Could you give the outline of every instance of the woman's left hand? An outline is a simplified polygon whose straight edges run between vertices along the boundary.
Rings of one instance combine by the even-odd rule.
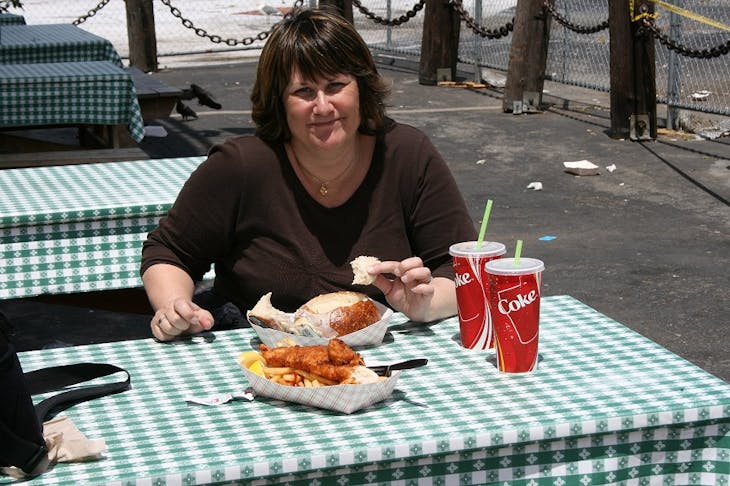
[[[425,322],[452,315],[455,311],[455,294],[453,281],[445,278],[437,278],[435,282],[429,268],[424,266],[420,257],[411,257],[401,261],[385,261],[375,265],[370,269],[370,273],[377,276],[373,284],[382,291],[389,305],[395,310],[403,313],[411,320],[419,322]],[[454,301],[452,306],[447,304],[447,308],[442,308],[443,296],[437,297],[437,290],[441,293],[448,293],[450,289],[454,295],[453,299],[446,296],[446,302]],[[385,274],[390,274],[395,278],[388,278]]]

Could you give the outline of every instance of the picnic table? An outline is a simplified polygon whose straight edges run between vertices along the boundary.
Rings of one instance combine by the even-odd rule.
[[[117,125],[126,126],[132,138],[138,143],[144,136],[144,126],[133,80],[124,69],[108,61],[88,61],[84,62],[60,62],[25,64],[0,64],[0,128],[26,128],[31,127],[92,125],[105,127],[111,132],[109,144],[119,146],[113,127]]]
[[[163,159],[10,169],[0,171],[0,263],[0,299],[140,287],[139,268],[142,242],[173,203],[181,187],[192,171],[203,161],[204,157]]]
[[[22,25],[26,24],[24,16],[10,13],[8,12],[0,12],[0,26],[7,25]]]
[[[216,331],[212,335],[165,344],[146,339],[19,353],[24,370],[85,361],[110,363],[126,369],[131,374],[132,390],[74,406],[65,412],[88,437],[105,439],[108,450],[102,459],[92,462],[56,465],[50,472],[23,484],[151,485],[158,484],[315,484],[495,484],[513,486],[571,484],[727,484],[730,467],[730,385],[572,297],[566,295],[543,297],[541,306],[539,362],[536,372],[511,375],[497,371],[494,352],[468,350],[460,347],[456,317],[425,325],[410,323],[402,314],[394,314],[383,345],[359,350],[366,362],[386,363],[412,358],[429,358],[427,367],[403,371],[390,398],[348,415],[260,397],[251,402],[235,401],[211,408],[187,403],[186,398],[241,391],[249,385],[236,360],[239,353],[256,347],[258,341],[252,329]]]
[[[108,61],[121,68],[123,64],[119,55],[110,41],[86,31],[72,24],[44,24],[42,25],[3,25],[0,40],[0,64],[21,64],[90,61]]]

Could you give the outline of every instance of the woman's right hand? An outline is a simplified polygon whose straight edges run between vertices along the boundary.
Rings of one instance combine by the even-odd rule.
[[[210,313],[192,302],[194,283],[188,274],[174,265],[159,263],[149,267],[141,277],[152,308],[156,310],[150,324],[153,335],[160,341],[169,341],[183,334],[192,334],[201,332],[212,328],[214,320]]]
[[[168,341],[184,334],[195,334],[212,328],[214,320],[210,312],[198,306],[191,301],[181,298],[172,301],[169,305],[159,308],[155,313],[150,324],[153,335],[160,341]]]

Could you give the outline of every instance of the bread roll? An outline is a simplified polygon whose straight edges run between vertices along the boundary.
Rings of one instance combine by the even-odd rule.
[[[362,329],[380,320],[380,315],[376,306],[365,294],[348,291],[341,291],[317,296],[305,303],[295,314],[321,320],[323,325],[330,327],[336,332],[339,337]]]
[[[370,285],[375,281],[376,276],[370,274],[366,271],[373,265],[381,262],[378,258],[370,256],[359,256],[350,262],[354,276],[352,283],[354,285]]]

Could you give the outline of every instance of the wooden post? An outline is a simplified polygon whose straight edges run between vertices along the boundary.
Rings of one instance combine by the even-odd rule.
[[[451,5],[448,0],[426,0],[425,7],[420,60],[419,65],[419,83],[423,85],[435,85],[440,81],[438,73],[440,69],[449,69],[449,80],[455,80],[458,55],[458,48],[460,28],[460,16]]]
[[[503,112],[514,112],[515,102],[520,102],[520,112],[523,106],[529,111],[538,109],[541,104],[548,50],[550,25],[551,19],[543,4],[544,0],[518,0],[514,24],[508,69],[503,100]],[[554,0],[549,0],[551,6]]]
[[[632,36],[631,17],[629,6],[630,0],[615,0],[609,3],[610,67],[610,112],[611,124],[609,135],[615,139],[629,138],[630,124],[630,119],[633,112],[633,61],[631,57]]]
[[[353,17],[352,0],[319,0],[319,6],[328,6],[335,7],[339,11],[342,16],[350,22],[353,23]]]
[[[152,0],[125,0],[126,4],[127,24],[130,65],[138,68],[144,72],[156,71],[158,67],[156,39],[153,4]]]
[[[655,59],[654,39],[651,33],[644,28],[641,21],[632,22],[633,17],[642,14],[652,14],[654,10],[653,3],[645,0],[635,1],[634,12],[630,12],[630,0],[616,0],[609,3],[610,37],[611,127],[609,133],[612,138],[629,138],[637,140],[655,139],[657,135]]]

